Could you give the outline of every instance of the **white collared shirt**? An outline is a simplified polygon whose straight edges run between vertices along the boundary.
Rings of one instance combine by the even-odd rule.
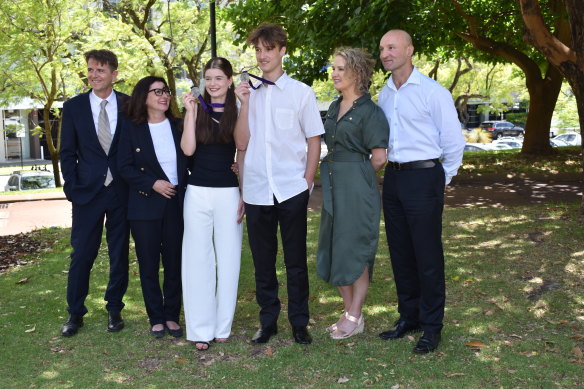
[[[168,119],[166,119],[159,123],[148,123],[150,133],[154,146],[156,156],[159,163],[171,184],[178,185],[177,160],[176,149],[170,123]]]
[[[308,189],[305,174],[307,159],[307,144],[306,139],[323,134],[324,130],[313,90],[305,84],[291,78],[284,73],[276,82],[275,85],[263,86],[256,90],[251,90],[249,105],[249,120],[250,137],[244,164],[243,196],[246,203],[257,205],[274,205],[274,196],[278,202],[282,202]]]
[[[388,149],[388,160],[395,162],[405,162],[441,158],[446,177],[446,184],[449,184],[462,162],[465,141],[453,102],[451,93],[434,80],[420,73],[416,66],[408,79],[398,90],[391,76],[379,95],[379,105],[384,111],[390,125],[390,129]]]
[[[109,102],[106,106],[106,110],[110,124],[110,130],[112,135],[114,135],[116,130],[117,122],[118,111],[117,100],[115,92],[112,90],[111,94],[105,99]],[[93,90],[92,90],[89,96],[92,114],[95,126],[96,134],[98,131],[98,120],[101,109],[100,105],[103,99],[96,95]]]

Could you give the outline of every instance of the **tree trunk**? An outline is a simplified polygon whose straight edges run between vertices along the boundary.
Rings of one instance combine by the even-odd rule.
[[[578,69],[575,69],[575,73],[571,75],[567,74],[567,78],[570,85],[575,96],[576,100],[579,117],[580,131],[581,135],[583,133],[584,125],[584,72]],[[584,223],[584,193],[583,193],[580,210],[580,219],[581,223]],[[584,143],[582,143],[582,167],[584,172]]]
[[[529,93],[530,102],[529,107],[525,130],[525,137],[521,153],[527,155],[539,156],[553,154],[554,150],[549,143],[549,132],[551,125],[551,120],[558,96],[561,89],[563,78],[559,71],[555,67],[548,64],[548,68],[545,78],[537,77],[529,77],[526,83]]]
[[[50,119],[50,106],[45,105],[43,109],[44,131],[47,142],[48,150],[51,157],[56,188],[62,186],[60,175],[59,158],[59,149],[55,145],[52,133],[52,129]],[[58,136],[60,136],[60,132],[59,130]]]

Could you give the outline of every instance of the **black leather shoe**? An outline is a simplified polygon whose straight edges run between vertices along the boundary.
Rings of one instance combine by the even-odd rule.
[[[398,320],[394,323],[396,327],[392,330],[390,330],[380,333],[379,336],[381,339],[388,340],[392,340],[402,338],[407,334],[421,331],[421,328],[419,324],[411,324],[403,320]]]
[[[69,337],[75,335],[78,331],[79,328],[83,326],[83,320],[82,316],[72,315],[70,315],[67,322],[62,326],[61,335],[65,337]]]
[[[271,337],[272,336],[277,334],[277,328],[276,324],[271,326],[263,327],[258,330],[252,338],[251,341],[254,343],[258,344],[267,343]]]
[[[107,331],[110,332],[117,332],[123,329],[124,327],[124,322],[119,311],[115,312],[111,311],[113,312],[108,312],[108,322]]]
[[[163,337],[164,337],[165,333],[165,329],[164,327],[160,330],[153,330],[151,327],[150,333],[153,337],[159,339]]]
[[[441,333],[433,333],[425,331],[415,346],[412,352],[419,354],[425,354],[433,351],[437,348],[441,338]]]
[[[183,332],[182,328],[174,329],[172,329],[168,327],[166,327],[170,335],[175,338],[179,338],[183,336]]]
[[[306,327],[304,326],[299,326],[297,327],[293,327],[292,329],[293,337],[295,342],[301,344],[309,344],[312,342],[312,338],[310,334],[308,332]]]

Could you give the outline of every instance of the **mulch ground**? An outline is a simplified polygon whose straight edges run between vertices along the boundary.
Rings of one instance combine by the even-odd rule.
[[[0,236],[0,274],[4,273],[13,268],[27,265],[34,262],[37,258],[35,254],[39,254],[50,249],[49,242],[40,239],[33,233],[26,234],[22,233],[14,235]]]

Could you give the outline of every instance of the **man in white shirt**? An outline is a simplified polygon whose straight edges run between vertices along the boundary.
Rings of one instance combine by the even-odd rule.
[[[276,276],[277,231],[280,227],[287,277],[288,299],[288,318],[292,326],[293,338],[299,344],[310,344],[312,339],[306,328],[309,318],[308,302],[309,290],[306,251],[307,219],[307,205],[320,155],[320,135],[324,132],[314,93],[310,87],[289,77],[282,69],[282,59],[286,52],[287,34],[279,25],[262,24],[249,35],[248,42],[255,48],[258,67],[262,70],[261,84],[242,83],[236,88],[236,93],[241,102],[241,108],[235,131],[236,146],[240,150],[247,150],[243,167],[243,197],[245,204],[247,229],[255,268],[256,298],[260,308],[260,328],[251,340],[255,343],[266,343],[277,331],[277,321],[280,311],[280,301],[278,297],[278,280]]]
[[[422,74],[412,64],[413,47],[410,35],[403,30],[390,30],[380,40],[380,58],[385,69],[391,72],[391,76],[379,95],[379,104],[385,113],[390,125],[388,160],[384,176],[383,201],[386,229],[398,299],[399,318],[394,329],[380,334],[381,339],[400,339],[408,333],[422,330],[423,334],[414,348],[415,353],[423,354],[435,350],[440,342],[445,302],[444,258],[442,243],[442,215],[444,204],[444,188],[456,173],[461,163],[465,143],[450,92],[428,77]]]

